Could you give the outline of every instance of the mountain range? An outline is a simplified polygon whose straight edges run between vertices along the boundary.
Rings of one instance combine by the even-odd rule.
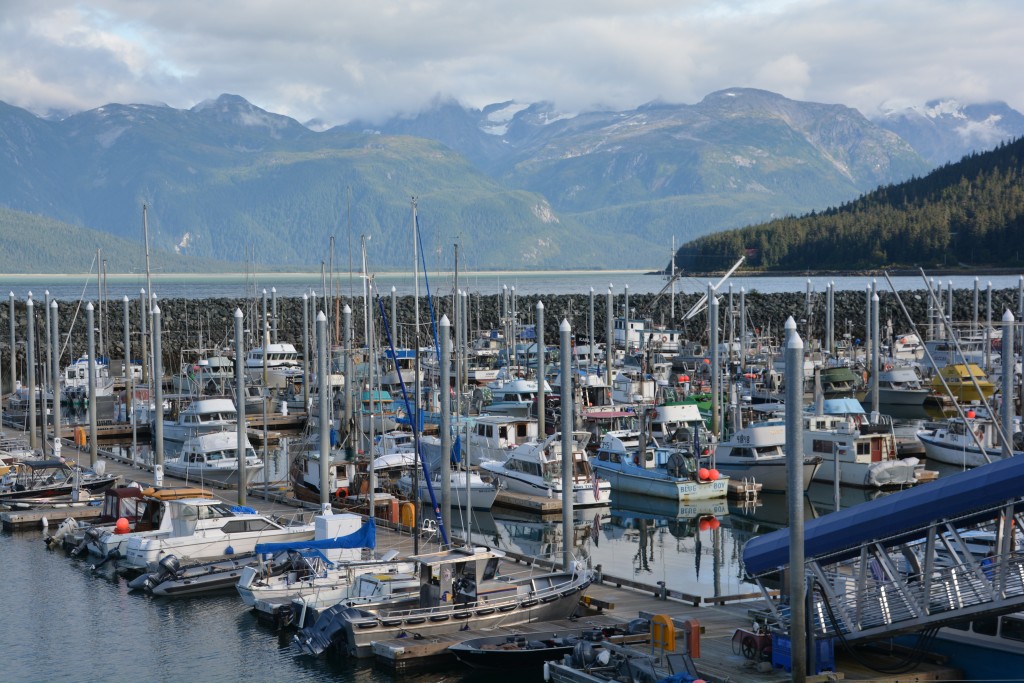
[[[0,102],[0,207],[0,237],[23,232],[33,215],[65,222],[67,231],[89,228],[135,242],[141,241],[141,206],[148,204],[151,245],[169,253],[236,263],[254,257],[267,267],[318,268],[333,235],[344,249],[368,235],[367,260],[375,267],[408,268],[411,255],[411,200],[415,197],[428,268],[451,267],[451,244],[460,243],[466,268],[639,268],[664,263],[672,246],[715,231],[838,205],[872,189],[925,173],[961,151],[972,151],[998,137],[1024,135],[1024,117],[1003,104],[962,106],[936,102],[916,111],[890,111],[874,122],[846,106],[796,101],[762,90],[734,88],[712,93],[693,106],[655,102],[630,110],[561,114],[549,104],[499,103],[476,110],[442,98],[420,113],[375,123],[356,121],[326,129],[263,110],[238,96],[225,94],[184,111],[161,105],[109,105],[52,121]],[[15,262],[4,267],[48,271],[67,270],[59,255],[49,254],[43,263]],[[94,252],[96,235],[84,232],[66,248]]]

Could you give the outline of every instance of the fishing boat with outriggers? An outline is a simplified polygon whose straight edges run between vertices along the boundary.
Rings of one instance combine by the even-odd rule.
[[[419,589],[415,599],[398,602],[368,603],[355,607],[342,602],[321,612],[314,623],[296,634],[295,641],[303,653],[317,656],[332,647],[352,657],[363,658],[373,656],[372,642],[407,635],[416,638],[434,636],[461,630],[478,630],[498,626],[508,626],[567,618],[573,613],[580,598],[593,580],[593,572],[573,561],[567,569],[536,573],[532,568],[522,575],[499,575],[499,565],[504,553],[483,547],[462,547],[410,557],[417,565]]]

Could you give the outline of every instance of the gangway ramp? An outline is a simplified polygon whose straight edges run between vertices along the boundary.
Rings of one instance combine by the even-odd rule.
[[[925,630],[984,615],[992,616],[1024,609],[1024,553],[1020,547],[1021,513],[1024,509],[1024,457],[1011,457],[809,521],[805,524],[805,574],[812,589],[807,624],[820,637],[841,635],[846,643]],[[788,569],[789,529],[783,529],[749,540],[743,551],[745,570],[768,598],[768,588],[779,584],[779,576]],[[769,601],[772,617],[784,628],[788,628],[788,600]]]

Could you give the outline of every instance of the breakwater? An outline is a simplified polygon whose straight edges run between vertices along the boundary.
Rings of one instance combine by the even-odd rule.
[[[243,311],[246,349],[261,345],[262,301],[236,298],[206,299],[175,298],[159,300],[164,370],[175,373],[183,360],[192,362],[188,349],[233,348],[233,312]],[[747,327],[780,337],[784,321],[791,315],[798,321],[801,334],[818,340],[824,336],[825,294],[812,293],[809,319],[804,292],[770,293],[751,292],[746,294]],[[586,343],[591,298],[587,295],[528,295],[513,299],[518,325],[533,325],[538,300],[545,303],[545,338],[548,344],[557,344],[560,321],[568,319],[577,342]],[[707,328],[706,311],[686,321],[681,317],[698,301],[700,294],[676,295],[674,315],[668,295],[636,294],[629,296],[629,306],[634,318],[650,318],[655,324],[684,330],[690,339],[701,339]],[[397,346],[432,346],[431,305],[421,296],[419,336],[415,334],[415,299],[409,295],[396,298]],[[87,344],[84,308],[76,301],[58,301],[62,366],[85,353]],[[109,301],[95,311],[97,353],[116,359],[124,358],[123,327],[123,302]],[[864,338],[866,292],[839,291],[835,292],[835,337],[849,334],[852,340]],[[341,311],[345,305],[351,306],[355,336],[360,346],[364,340],[364,308],[362,298],[339,297],[337,301],[318,300],[309,317],[311,327],[318,311],[327,311],[331,340],[342,340]],[[470,336],[501,326],[503,306],[502,295],[468,295]],[[299,297],[278,297],[276,320],[279,340],[292,343],[302,352],[303,299]],[[895,335],[910,329],[893,292],[879,290],[881,326],[890,321]],[[0,303],[0,362],[5,387],[10,387],[9,307]],[[20,376],[25,364],[26,301],[15,300],[16,361]],[[917,325],[927,322],[927,291],[900,291],[901,298]],[[1016,315],[1018,310],[1017,289],[1000,289],[992,292],[992,320],[998,322],[1007,307]],[[974,290],[954,290],[953,320],[972,321],[974,313]],[[129,301],[131,358],[141,358],[139,299]],[[34,307],[36,359],[45,358],[45,303],[36,299]],[[605,342],[607,295],[594,297],[594,330],[597,343]],[[444,315],[455,321],[451,297],[434,299],[432,309],[437,319]],[[621,292],[613,298],[614,316],[622,316],[626,297]],[[719,297],[723,330],[727,330],[728,294]],[[381,306],[373,302],[375,330],[383,332]],[[979,320],[986,321],[986,291],[979,295]],[[384,315],[391,317],[390,296],[380,299]],[[734,310],[738,316],[739,293],[733,295]]]

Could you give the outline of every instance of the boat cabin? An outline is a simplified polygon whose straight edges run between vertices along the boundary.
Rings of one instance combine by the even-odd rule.
[[[414,556],[410,558],[418,564],[420,598],[419,607],[424,608],[473,603],[479,600],[493,600],[513,596],[517,593],[517,587],[509,582],[497,580],[499,563],[503,554],[486,548],[461,548]]]

